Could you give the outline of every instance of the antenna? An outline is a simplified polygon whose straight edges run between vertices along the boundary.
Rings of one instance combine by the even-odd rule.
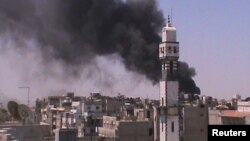
[[[28,86],[22,86],[17,88],[26,89],[27,89],[28,93],[27,102],[28,106],[30,106],[30,87]]]
[[[171,16],[170,14],[171,18],[171,23],[173,23],[173,8],[171,8],[171,14],[170,12]]]

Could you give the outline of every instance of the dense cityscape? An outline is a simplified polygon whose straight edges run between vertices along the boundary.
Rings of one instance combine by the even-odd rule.
[[[51,96],[36,100],[36,106],[28,108],[26,105],[17,103],[13,101],[8,102],[8,110],[1,107],[0,120],[0,137],[1,141],[12,141],[16,140],[25,141],[86,141],[96,141],[100,140],[111,141],[126,141],[130,140],[135,141],[158,141],[160,137],[159,116],[160,112],[158,100],[154,100],[137,98],[129,98],[119,94],[115,97],[104,96],[99,93],[92,93],[87,97],[78,96],[71,92],[58,96]],[[198,140],[207,141],[207,124],[226,125],[242,125],[249,124],[250,120],[250,103],[249,98],[243,99],[238,95],[230,100],[219,100],[215,98],[203,96],[193,96],[189,94],[183,94],[180,99],[180,106],[182,109],[182,116],[180,121],[182,127],[180,132],[183,140],[187,141]],[[169,111],[170,115],[175,113],[175,111]]]
[[[215,6],[222,4],[229,9],[234,9],[227,4],[219,2],[207,2],[212,5],[192,1],[192,7],[186,6],[187,2],[182,2],[154,0],[76,0],[72,1],[48,0],[28,0],[20,2],[19,0],[0,0],[0,123],[0,141],[208,141],[220,139],[224,137],[244,137],[237,139],[242,141],[250,137],[250,101],[248,83],[250,79],[246,76],[249,53],[249,47],[245,48],[244,41],[250,41],[246,38],[249,33],[241,30],[246,22],[233,23],[236,28],[231,27],[232,22],[222,24],[231,11],[221,10],[220,6],[215,8],[221,13],[213,13],[211,5]],[[177,21],[172,8],[166,15],[166,3],[180,6],[176,13]],[[236,31],[246,36],[239,36],[232,35]],[[212,20],[205,16],[217,16]],[[233,30],[227,31],[224,27],[228,26]],[[201,73],[199,80],[194,76]],[[192,66],[185,62],[192,60]],[[243,11],[248,8],[241,4]],[[186,31],[177,35],[180,30]],[[212,23],[211,27],[205,26]],[[242,46],[242,50],[237,47]]]
[[[162,78],[160,81],[160,100],[143,99],[139,97],[135,98],[127,97],[118,93],[115,97],[106,96],[99,93],[92,93],[87,97],[75,95],[74,92],[67,92],[63,94],[56,94],[36,100],[35,107],[29,107],[30,102],[28,97],[27,105],[18,103],[14,101],[9,101],[6,109],[2,107],[0,111],[0,141],[12,141],[16,140],[23,141],[119,141],[163,141],[167,140],[176,141],[207,141],[208,131],[208,125],[244,125],[250,123],[250,98],[242,99],[238,94],[230,100],[219,100],[215,98],[197,94],[180,92],[177,74],[178,68],[177,62],[179,57],[179,42],[176,41],[176,29],[172,25],[170,18],[162,30],[162,41],[159,46],[159,56],[162,63]],[[21,87],[27,89],[29,94],[29,87]]]

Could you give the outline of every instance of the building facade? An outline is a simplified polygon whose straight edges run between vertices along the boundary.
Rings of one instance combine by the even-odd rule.
[[[179,97],[179,85],[177,77],[178,66],[179,52],[179,42],[177,42],[176,35],[176,28],[172,26],[170,19],[168,19],[168,21],[165,27],[163,27],[162,32],[162,41],[159,46],[159,56],[161,63],[162,77],[160,81],[160,136],[160,141],[179,141],[180,139],[180,125],[179,120],[180,116]]]
[[[237,110],[241,112],[250,112],[250,101],[237,101]]]
[[[151,129],[150,122],[147,120],[126,120],[120,119],[116,117],[106,116],[104,116],[103,119],[103,127],[99,127],[99,136],[104,138],[103,139],[103,140],[107,140],[110,139],[116,141],[152,141],[153,139],[153,132]]]
[[[208,133],[207,129],[208,123],[208,109],[206,105],[200,104],[196,104],[198,105],[185,105],[183,108],[183,118],[184,130],[183,137],[185,141],[207,141],[207,137]]]

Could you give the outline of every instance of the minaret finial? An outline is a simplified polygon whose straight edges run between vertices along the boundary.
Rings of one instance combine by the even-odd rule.
[[[170,24],[171,23],[170,16],[169,14],[168,16],[168,23]]]
[[[168,19],[167,26],[170,27],[171,27],[171,22],[170,15],[168,15]]]
[[[173,22],[173,18],[172,20],[173,16],[173,9],[171,7],[171,23]]]

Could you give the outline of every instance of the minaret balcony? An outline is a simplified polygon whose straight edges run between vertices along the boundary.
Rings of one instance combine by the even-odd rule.
[[[165,60],[172,61],[177,61],[179,59],[179,55],[177,54],[175,55],[167,55],[169,56],[164,55],[160,55],[159,57],[161,61],[167,61]]]

